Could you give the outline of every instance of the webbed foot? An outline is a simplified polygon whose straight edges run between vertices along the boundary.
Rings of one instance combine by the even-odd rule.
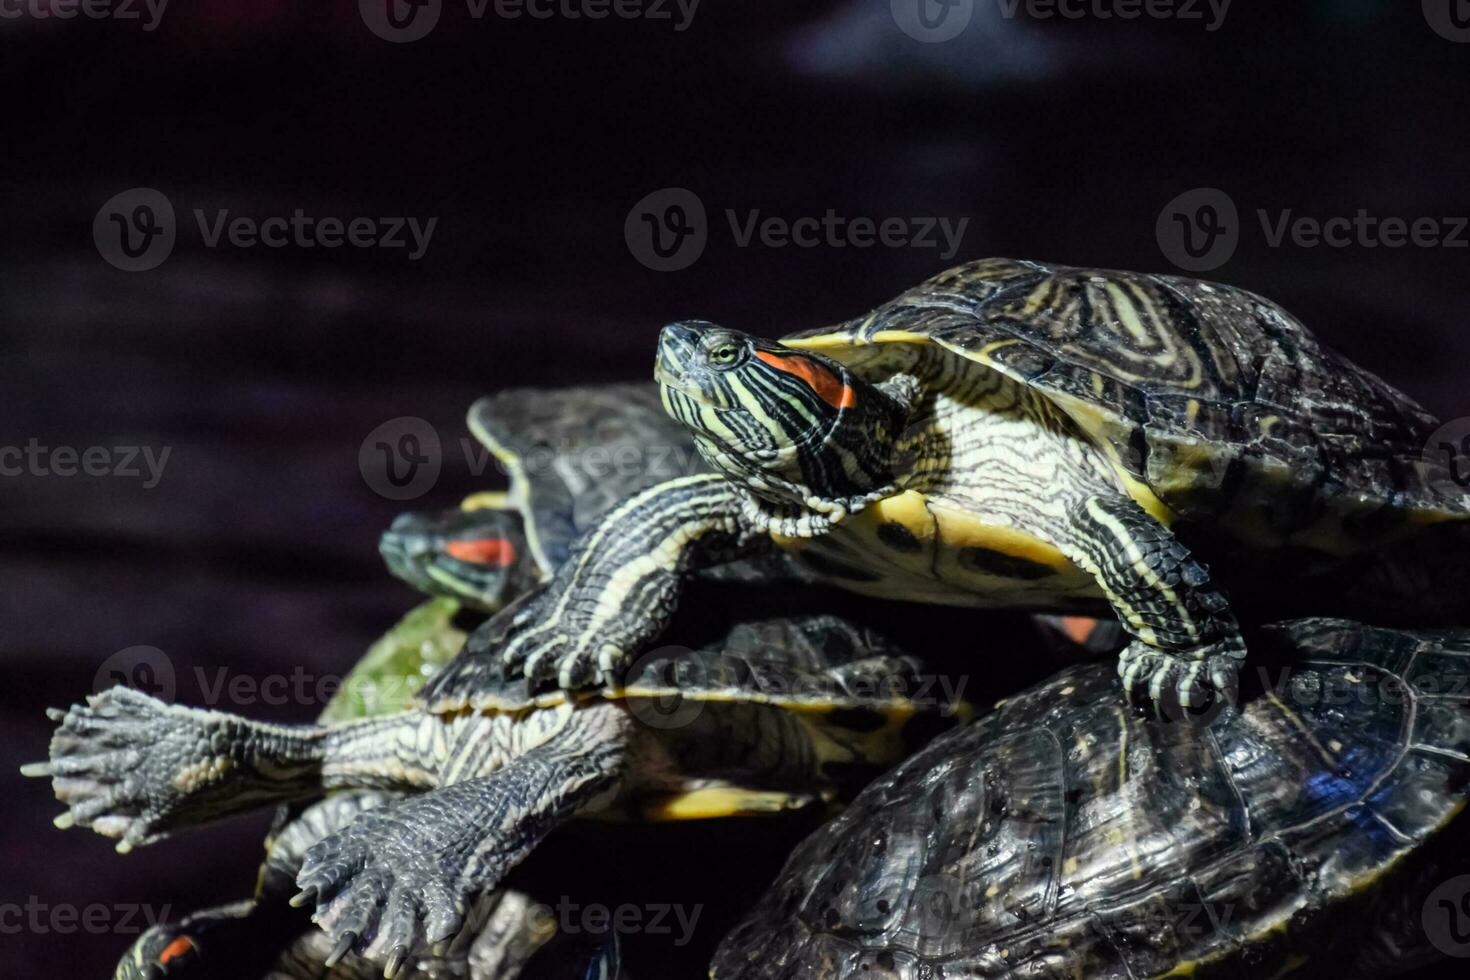
[[[51,741],[49,762],[23,767],[24,775],[51,778],[56,798],[69,808],[56,825],[89,827],[104,835],[121,838],[118,849],[122,851],[157,840],[173,827],[188,821],[189,812],[200,796],[227,770],[229,759],[216,753],[215,737],[219,729],[211,713],[169,705],[132,689],[116,686],[66,710],[48,709],[48,716],[60,723]]]

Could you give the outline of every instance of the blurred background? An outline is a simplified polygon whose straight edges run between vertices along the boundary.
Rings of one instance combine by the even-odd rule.
[[[487,389],[648,377],[658,326],[691,315],[768,335],[852,317],[957,261],[993,255],[1206,276],[1271,295],[1342,351],[1451,419],[1468,415],[1470,216],[1470,31],[1457,27],[1458,0],[1180,1],[1174,17],[1121,19],[1117,3],[1072,3],[1073,18],[1026,0],[686,1],[645,0],[596,19],[597,0],[532,3],[205,0],[59,18],[48,0],[0,0],[0,202],[0,446],[35,450],[0,458],[0,799],[0,906],[129,905],[173,915],[248,892],[265,819],[243,820],[121,858],[93,833],[55,831],[49,786],[17,777],[19,763],[44,757],[50,729],[41,708],[76,701],[142,645],[164,653],[181,702],[203,703],[199,680],[338,675],[416,599],[379,567],[375,538],[400,509],[448,506],[499,478],[462,446],[464,408]],[[568,836],[523,879],[549,892],[704,905],[692,943],[640,936],[630,953],[636,976],[693,976],[738,909],[767,884],[801,825],[701,828]],[[64,929],[41,913],[42,928],[0,917],[0,971],[13,976],[103,977],[134,937],[113,912],[105,929]],[[358,453],[372,431],[403,416],[422,418],[441,439],[440,473],[411,500],[388,499]],[[300,213],[303,232],[276,248],[227,227]],[[278,721],[314,718],[320,697],[263,698],[241,710]],[[1313,245],[1309,224],[1360,216],[1350,234]],[[64,452],[97,449],[94,475],[69,475]],[[322,219],[361,223],[358,244],[333,240]],[[825,221],[819,240],[787,241],[779,227]],[[1389,218],[1421,231],[1392,248]],[[890,224],[885,242],[854,219]]]

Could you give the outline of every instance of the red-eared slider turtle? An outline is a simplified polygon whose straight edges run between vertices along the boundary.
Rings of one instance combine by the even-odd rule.
[[[457,510],[403,513],[380,538],[380,551],[391,572],[423,592],[451,598],[479,611],[494,612],[549,576],[565,558],[573,540],[618,501],[650,486],[705,468],[686,429],[663,412],[657,387],[647,382],[552,389],[513,388],[481,399],[470,408],[466,422],[480,444],[495,457],[511,481],[509,491],[473,494]]]
[[[1108,605],[1134,638],[1119,660],[1127,690],[1195,708],[1216,692],[1228,703],[1245,650],[1230,602],[1172,524],[1201,528],[1246,550],[1283,549],[1269,587],[1279,593],[1290,573],[1351,560],[1425,524],[1466,518],[1466,499],[1437,489],[1454,483],[1421,478],[1421,451],[1437,423],[1412,400],[1328,350],[1279,306],[1243,290],[1176,277],[1098,271],[996,259],[953,268],[857,320],[771,342],[705,322],[672,323],[660,335],[656,371],[668,412],[688,426],[713,473],[678,478],[630,497],[585,534],[549,589],[525,609],[503,653],[509,668],[573,688],[616,670],[661,630],[690,570],[775,545],[798,554],[817,574],[859,593],[945,604],[1083,611]]]
[[[152,926],[133,944],[116,969],[114,980],[318,980],[377,980],[383,973],[380,965],[351,954],[327,967],[334,942],[287,907],[305,850],[328,834],[346,827],[359,813],[395,799],[395,794],[366,791],[345,791],[304,808],[284,808],[268,842],[255,898],[198,911],[179,920]],[[498,891],[484,897],[474,912],[474,925],[440,954],[423,953],[410,959],[397,973],[398,980],[517,980],[530,971],[537,975],[616,980],[619,968],[615,933],[591,943],[585,938],[559,935],[550,912],[519,891]]]
[[[382,974],[381,966],[351,954],[328,968],[333,942],[287,905],[307,849],[329,835],[347,827],[360,813],[400,798],[401,794],[370,790],[343,790],[308,805],[283,805],[277,814],[252,898],[195,912],[178,921],[153,926],[137,940],[118,964],[114,980],[148,980],[229,977],[272,980],[372,980]],[[572,976],[616,980],[619,969],[615,933],[589,941],[559,935],[551,918],[522,893],[498,891],[479,898],[473,923],[442,956],[424,953],[407,961],[397,975],[405,980],[517,980],[533,958],[537,974],[555,976],[573,968]],[[465,635],[453,626],[457,603],[439,597],[414,609],[377,641],[347,676],[321,715],[322,723],[344,722],[406,710],[426,677],[445,664],[461,648]]]
[[[1279,670],[1260,669],[1265,689],[1241,710],[1227,708],[1212,727],[1172,724],[1119,709],[1105,668],[1080,665],[997,705],[992,715],[947,734],[868,787],[846,811],[799,845],[768,895],[722,943],[711,968],[715,980],[835,980],[839,978],[1065,978],[1382,976],[1412,968],[1439,950],[1470,952],[1470,935],[1450,936],[1433,898],[1438,887],[1470,869],[1463,809],[1470,792],[1470,633],[1391,630],[1317,618],[1272,626],[1258,640],[1262,655],[1285,658]],[[1454,904],[1470,894],[1470,877],[1457,894],[1438,897]]]
[[[514,389],[477,402],[469,412],[470,427],[505,466],[513,486],[507,494],[478,494],[446,514],[405,514],[385,534],[380,548],[392,572],[437,598],[417,608],[375,645],[349,675],[320,718],[324,727],[407,712],[423,683],[458,651],[466,635],[457,626],[462,606],[492,612],[548,573],[540,560],[560,560],[577,532],[617,498],[700,463],[685,430],[663,413],[653,384],[600,388]],[[204,974],[223,960],[219,955],[200,960],[200,948],[242,945],[304,970],[314,960],[327,958],[311,932],[292,940],[289,952],[279,952],[294,921],[278,915],[282,867],[294,876],[306,845],[347,826],[363,793],[342,789],[298,818],[282,809],[256,899],[200,912],[143,936],[119,966],[119,977],[169,965],[177,974],[188,956]],[[760,679],[774,688],[745,691],[754,698],[785,699],[798,710],[840,709],[848,697],[879,702],[877,710],[906,714],[912,705],[892,705],[898,689],[860,687],[867,679],[903,682],[912,664],[885,660],[905,676],[883,677],[881,664],[831,664],[834,677],[815,677],[816,689],[782,690],[783,682],[805,682],[808,663],[835,651],[861,661],[858,647],[877,639],[830,617],[808,617],[791,629],[754,623],[742,635],[744,652],[777,661]],[[715,773],[681,801],[650,802],[650,814],[679,817],[788,805],[824,791],[815,784],[808,793],[760,790],[745,794],[723,790],[722,773]],[[456,976],[492,952],[505,960],[498,974],[480,964],[474,976],[511,977],[520,960],[480,933],[478,961],[463,955],[390,964],[428,976]],[[516,734],[487,759],[471,733],[462,736],[471,758],[455,764],[494,767],[541,739],[540,721],[507,724]],[[615,946],[605,942],[587,952],[560,941],[556,955],[595,976],[616,974]],[[567,700],[554,693],[535,705],[522,682],[498,687],[507,719]],[[362,775],[368,786],[388,781],[401,789],[434,785],[435,773]],[[711,696],[723,696],[723,683],[751,683],[743,661],[731,661],[737,679],[719,677],[719,662],[710,667]],[[888,733],[857,733],[864,750],[889,751]],[[332,976],[354,977],[364,966],[348,957],[332,965]],[[756,761],[752,764],[799,770],[804,760]],[[826,784],[841,781],[842,759],[833,757]],[[855,682],[854,692],[837,691],[824,703],[822,690]],[[879,716],[858,711],[834,729]],[[806,646],[798,652],[780,645],[793,637]],[[634,687],[632,696],[655,696],[660,690]],[[736,577],[760,577],[760,571],[749,566]],[[795,653],[794,671],[783,670],[787,655]],[[814,720],[816,731],[834,727]],[[273,927],[279,943],[264,936]]]
[[[933,733],[948,705],[912,660],[876,631],[825,612],[806,611],[772,589],[718,583],[673,633],[694,649],[657,650],[641,659],[618,684],[590,692],[540,691],[498,672],[498,659],[466,651],[429,681],[413,710],[326,725],[291,726],[257,723],[226,713],[169,705],[127,688],[113,688],[53,716],[59,722],[48,762],[25,768],[28,775],[48,776],[68,811],[63,821],[121,838],[120,850],[154,841],[176,830],[269,804],[355,787],[417,794],[366,812],[310,848],[297,881],[334,943],[328,966],[353,949],[396,969],[426,943],[437,943],[460,932],[469,903],[495,886],[548,832],[575,814],[603,813],[677,819],[779,811],[851,789],[913,748],[909,741]],[[514,606],[486,626],[509,623]]]

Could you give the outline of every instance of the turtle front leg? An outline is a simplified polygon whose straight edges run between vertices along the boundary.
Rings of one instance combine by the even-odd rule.
[[[532,680],[556,678],[563,688],[580,687],[619,673],[630,657],[659,635],[672,617],[684,581],[698,569],[726,563],[757,551],[770,540],[742,515],[742,493],[721,476],[706,474],[666,482],[637,494],[609,512],[574,545],[569,558],[545,590],[528,601],[515,613],[500,655],[509,674],[521,670]]]
[[[615,789],[625,768],[627,719],[620,707],[603,704],[575,711],[564,729],[552,740],[521,755],[492,773],[476,776],[361,815],[349,827],[309,848],[297,882],[302,890],[291,904],[317,903],[314,918],[335,941],[328,967],[352,949],[386,964],[389,977],[415,950],[449,940],[464,928],[468,909],[481,894],[492,888],[554,828],[591,801]]]
[[[1185,709],[1199,708],[1213,699],[1234,702],[1239,668],[1246,652],[1230,603],[1212,581],[1208,571],[1170,531],[1127,497],[1090,496],[1071,507],[1070,558],[1097,578],[1123,627],[1136,638],[1120,655],[1119,672],[1130,700],[1139,701],[1144,693],[1157,706],[1174,696]]]

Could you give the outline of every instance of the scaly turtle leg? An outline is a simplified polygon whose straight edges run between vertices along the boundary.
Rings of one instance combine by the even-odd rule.
[[[351,949],[394,966],[425,945],[446,941],[463,929],[469,904],[478,895],[493,887],[556,826],[596,799],[616,790],[625,769],[628,716],[618,705],[600,704],[576,710],[556,736],[488,775],[477,775],[371,812],[309,849],[297,882],[302,890],[292,904],[317,903],[316,920],[336,941],[328,966]]]
[[[315,970],[295,969],[301,959],[293,944],[305,923],[299,913],[293,914],[286,904],[306,849],[326,835],[348,825],[359,813],[393,799],[389,794],[369,791],[337,793],[294,814],[283,808],[267,846],[267,854],[255,898],[200,910],[173,922],[162,922],[147,929],[133,944],[116,966],[114,980],[156,980],[197,977],[206,980],[227,971],[232,975],[279,976],[315,980],[324,976],[319,958]],[[381,971],[373,967],[366,980],[375,980]],[[360,974],[342,973],[340,980]]]
[[[1233,702],[1237,689],[1237,675],[1246,650],[1226,597],[1214,586],[1208,571],[1169,530],[1127,497],[1097,495],[1084,498],[1071,508],[1066,550],[1073,561],[1097,578],[1124,628],[1136,638],[1120,655],[1119,672],[1131,700],[1144,696],[1157,705],[1174,696],[1184,708],[1199,708],[1213,696],[1218,701]]]
[[[65,711],[50,709],[49,716],[60,723],[52,738],[49,761],[22,767],[24,775],[51,778],[57,799],[68,806],[57,826],[84,826],[120,839],[119,851],[152,842],[176,830],[277,803],[305,799],[334,788],[428,789],[439,784],[439,772],[456,736],[471,737],[471,729],[487,726],[498,730],[505,750],[484,758],[486,765],[499,763],[521,742],[535,740],[537,728],[554,723],[555,713],[538,712],[526,723],[507,716],[472,716],[455,721],[415,711],[326,726],[283,726],[256,722],[221,712],[168,704],[128,688],[115,687]]]
[[[674,611],[683,582],[693,571],[751,555],[770,543],[768,536],[752,527],[743,514],[743,494],[720,475],[705,474],[668,481],[633,496],[607,514],[574,545],[570,556],[547,589],[519,607],[500,655],[508,674],[523,670],[530,680],[557,678],[563,688],[576,688],[618,673],[634,655],[665,628]]]

